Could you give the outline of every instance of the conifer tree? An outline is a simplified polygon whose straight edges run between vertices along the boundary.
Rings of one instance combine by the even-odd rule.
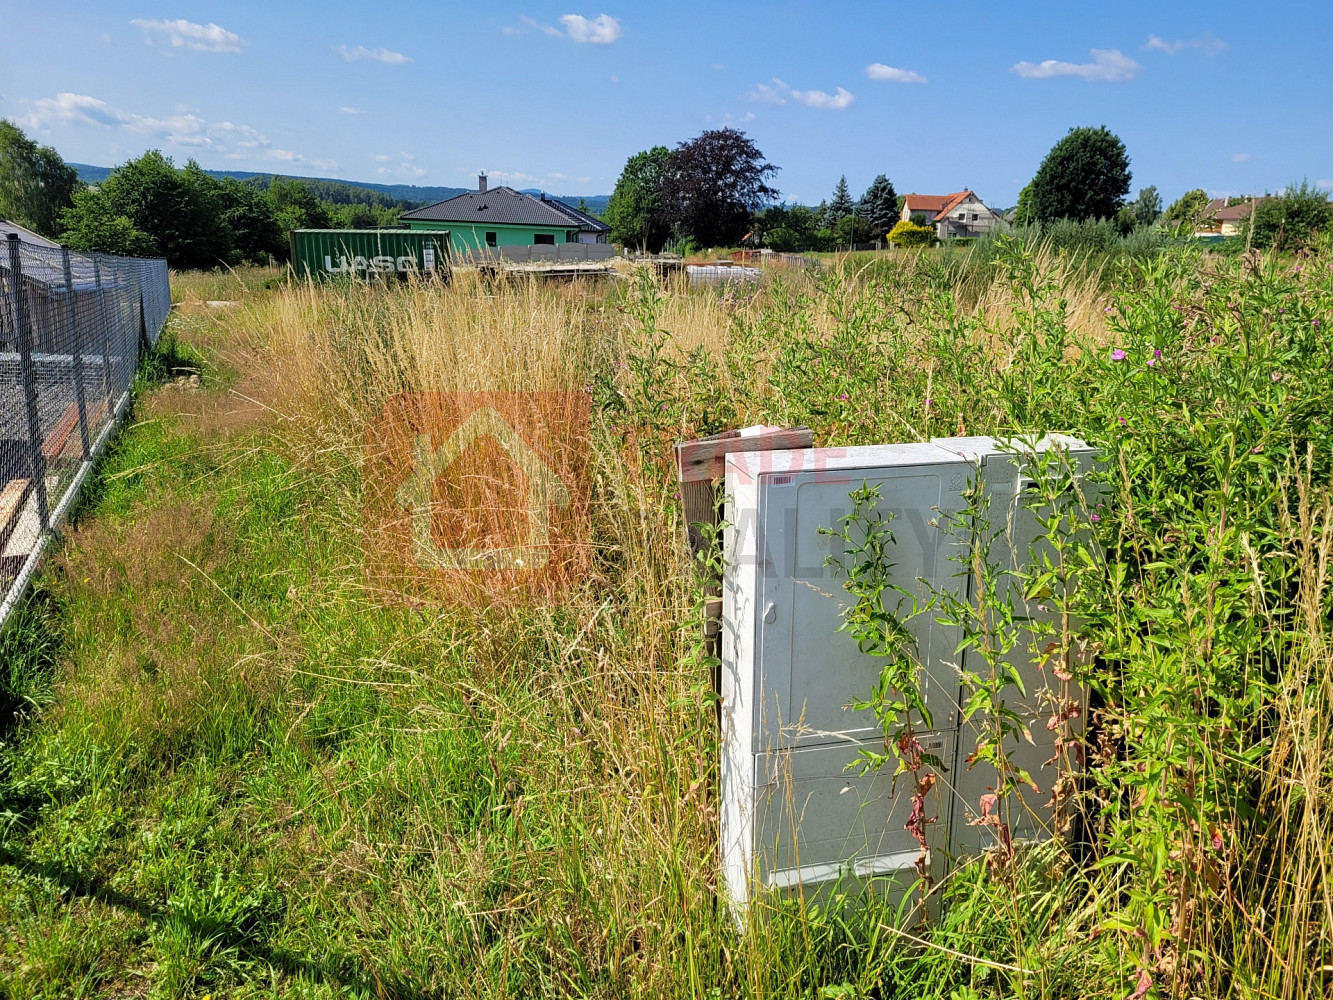
[[[899,220],[898,197],[891,181],[885,175],[881,174],[874,179],[861,200],[858,213],[866,218],[869,228],[870,239],[875,240],[883,239]]]
[[[850,194],[845,175],[840,178],[833,194],[833,198],[826,208],[823,223],[825,228],[834,229],[839,220],[853,213],[856,206]]]

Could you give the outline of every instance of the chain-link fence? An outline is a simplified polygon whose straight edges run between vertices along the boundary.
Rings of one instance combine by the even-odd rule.
[[[35,244],[10,234],[0,244],[0,627],[5,622],[38,565],[53,531],[64,517],[125,408],[142,348],[155,342],[171,309],[167,261],[70,252],[67,248]]]

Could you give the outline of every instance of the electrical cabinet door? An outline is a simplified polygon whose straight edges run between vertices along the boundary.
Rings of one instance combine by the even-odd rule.
[[[758,552],[763,553],[759,573],[756,650],[760,696],[755,701],[754,752],[872,738],[883,730],[873,711],[850,706],[871,699],[884,661],[860,651],[853,635],[840,630],[845,610],[855,599],[842,587],[846,578],[828,559],[845,557],[841,541],[819,530],[834,527],[854,508],[849,494],[866,483],[880,488],[876,511],[888,517],[893,536],[891,580],[906,593],[886,595],[912,635],[924,697],[931,716],[930,728],[945,729],[958,725],[959,676],[954,653],[957,632],[938,625],[929,611],[912,617],[914,609],[924,609],[933,589],[958,593],[965,585],[966,566],[957,559],[967,548],[945,530],[948,510],[963,506],[960,496],[976,473],[964,459],[912,466],[760,476]]]
[[[860,880],[885,879],[906,890],[917,880],[921,845],[906,827],[912,809],[915,786],[910,773],[893,778],[893,763],[871,772],[863,772],[857,763],[861,748],[883,751],[881,740],[865,744],[851,743],[777,751],[758,755],[755,760],[755,875],[769,889],[801,888],[852,876]],[[943,875],[944,851],[949,839],[947,800],[941,792],[948,776],[929,764],[922,769],[939,777],[925,797],[921,829],[932,851],[927,861],[936,877]],[[952,770],[954,733],[918,733],[918,738],[927,752],[938,757],[946,770]]]

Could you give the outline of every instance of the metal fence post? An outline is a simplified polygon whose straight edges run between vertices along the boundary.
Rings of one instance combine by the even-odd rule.
[[[31,331],[26,312],[22,288],[22,266],[18,234],[10,232],[7,239],[10,271],[10,285],[16,329],[21,378],[23,384],[29,445],[29,461],[32,485],[35,490],[41,529],[45,532],[50,525],[48,501],[46,490],[46,471],[41,438],[36,381],[31,355]]]
[[[85,460],[91,455],[90,441],[90,430],[88,426],[83,375],[83,362],[80,331],[78,323],[69,247],[65,244],[61,244],[62,261],[66,292],[66,309],[71,340],[71,355],[78,413],[82,455]]]
[[[110,355],[110,336],[103,284],[101,274],[99,254],[95,252],[91,255],[93,260],[95,284],[98,302],[98,310],[103,342],[103,372],[105,401],[108,417],[112,416],[113,402],[113,388]]]

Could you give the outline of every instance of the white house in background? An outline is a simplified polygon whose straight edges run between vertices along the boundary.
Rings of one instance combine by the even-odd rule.
[[[900,219],[934,226],[938,239],[977,236],[990,231],[1002,221],[1000,216],[984,204],[970,188],[959,192],[943,195],[909,194],[905,197]]]

